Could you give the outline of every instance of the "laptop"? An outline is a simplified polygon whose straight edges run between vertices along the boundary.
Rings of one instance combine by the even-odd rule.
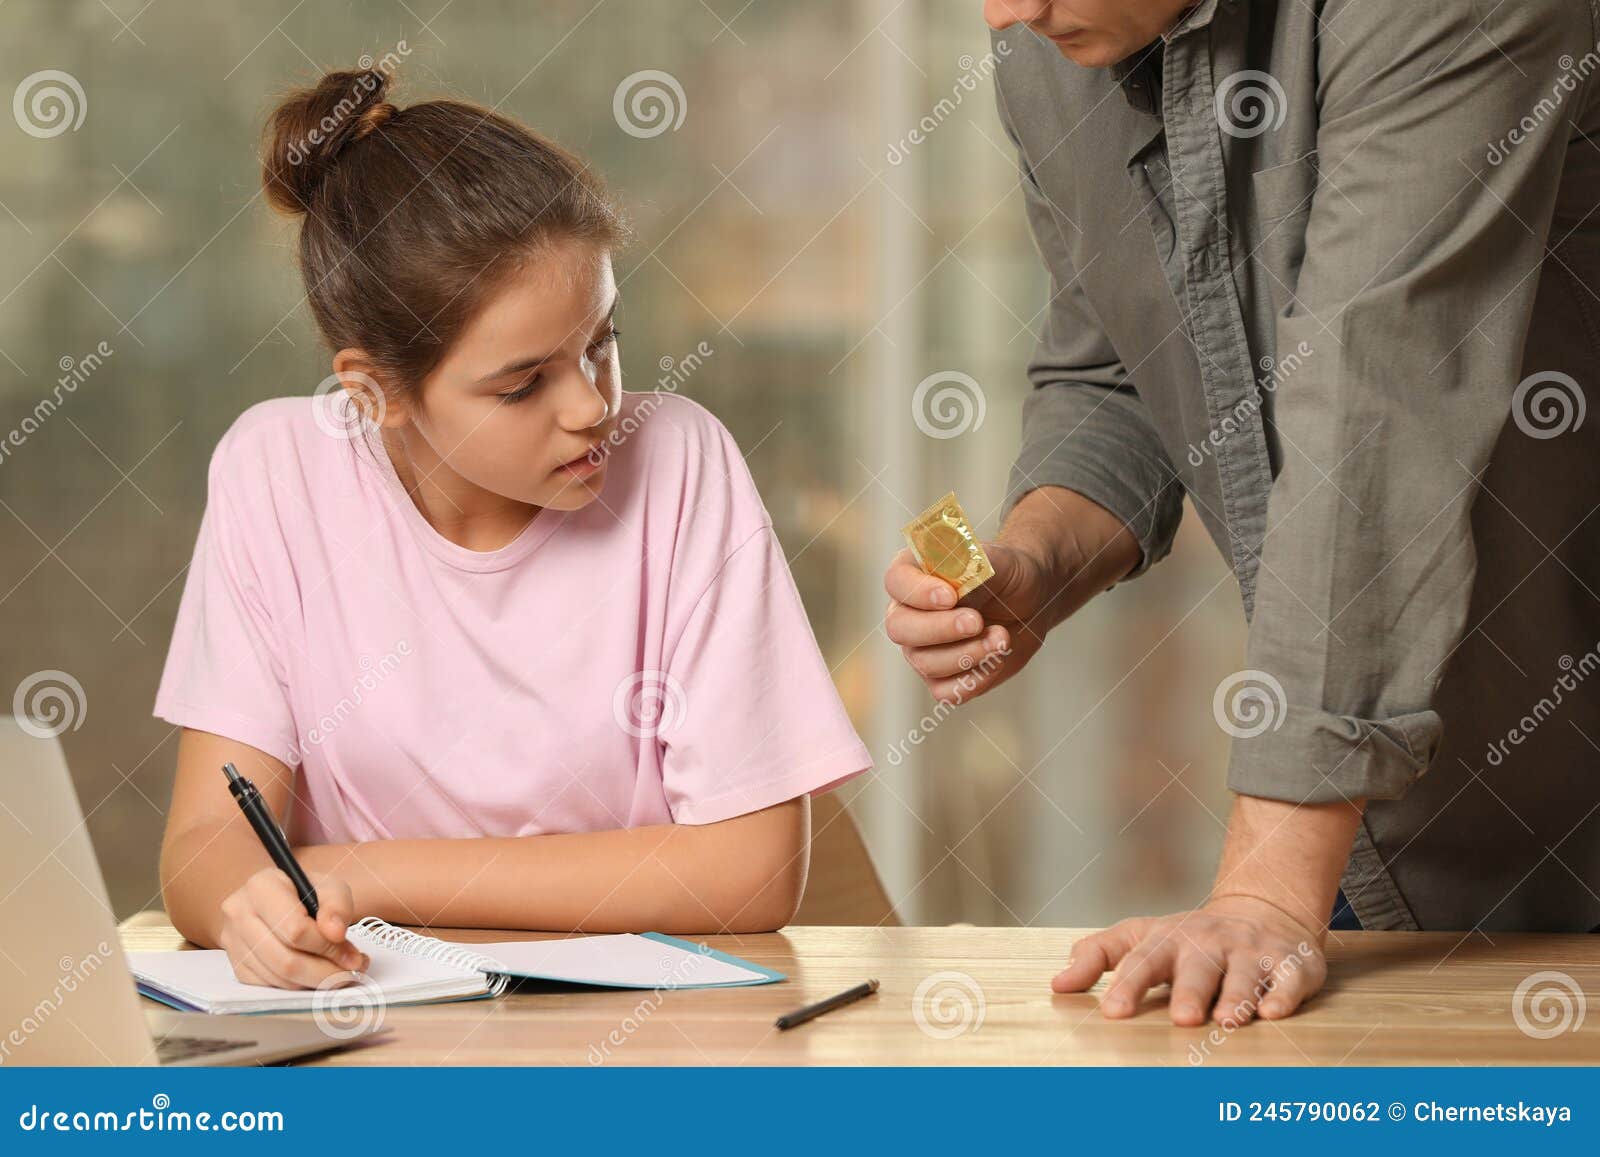
[[[313,1020],[274,1016],[227,1018],[146,1008],[122,953],[117,925],[58,739],[9,716],[0,716],[0,1066],[61,1065],[238,1065],[277,1062],[334,1049],[373,1033],[329,1036]]]

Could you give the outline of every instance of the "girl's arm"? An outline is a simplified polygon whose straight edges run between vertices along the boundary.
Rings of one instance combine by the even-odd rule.
[[[175,928],[196,945],[225,948],[239,980],[283,987],[312,987],[336,981],[339,974],[366,968],[368,958],[345,940],[345,928],[356,917],[349,888],[337,879],[310,873],[319,897],[319,918],[308,917],[287,877],[277,870],[228,790],[220,766],[231,761],[258,789],[275,816],[283,817],[290,802],[294,775],[284,763],[249,745],[198,730],[184,729],[180,738],[176,781],[161,850],[159,874],[166,911]]]
[[[308,872],[339,876],[351,886],[357,912],[395,922],[454,927],[480,927],[592,932],[743,933],[777,930],[793,918],[805,889],[810,841],[809,798],[802,796],[760,811],[706,825],[667,824],[628,829],[524,837],[400,840],[296,848],[296,855]]]
[[[299,909],[286,877],[276,870],[227,790],[220,764],[230,760],[257,785],[274,814],[282,818],[289,808],[294,775],[285,764],[246,744],[186,728],[180,740],[177,777],[160,862],[166,909],[175,927],[194,943],[227,948],[237,971],[244,965],[269,982],[319,983],[340,967],[355,968],[339,922],[370,915],[401,923],[572,931],[754,932],[779,928],[793,916],[804,890],[809,854],[809,800],[804,797],[718,823],[526,837],[389,841],[296,848],[296,855],[318,888],[324,916],[314,923]]]
[[[288,809],[294,776],[284,763],[251,746],[209,733],[186,728],[181,732],[174,789],[163,838],[159,870],[163,898],[169,919],[192,943],[215,946],[222,922],[222,902],[258,872],[273,865],[271,860],[228,790],[221,766],[228,761],[256,785],[273,814],[281,819]]]

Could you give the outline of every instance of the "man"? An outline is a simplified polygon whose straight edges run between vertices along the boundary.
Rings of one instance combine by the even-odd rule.
[[[971,698],[1017,673],[1057,625],[1095,593],[1146,570],[1168,552],[1186,495],[1236,575],[1250,624],[1244,708],[1236,721],[1227,783],[1237,793],[1214,890],[1196,911],[1125,921],[1077,943],[1055,989],[1081,992],[1114,967],[1101,1007],[1107,1016],[1129,1016],[1150,987],[1171,982],[1170,1017],[1179,1024],[1288,1015],[1324,982],[1324,933],[1338,897],[1366,929],[1587,931],[1600,922],[1600,684],[1579,686],[1600,660],[1600,459],[1582,388],[1600,351],[1600,74],[1595,7],[1589,0],[1393,4],[1352,0],[990,0],[1000,116],[1019,152],[1028,217],[1053,283],[1001,532],[988,547],[997,575],[960,607],[902,553],[889,568],[887,631],[940,700]],[[978,668],[987,648],[1010,653]]]

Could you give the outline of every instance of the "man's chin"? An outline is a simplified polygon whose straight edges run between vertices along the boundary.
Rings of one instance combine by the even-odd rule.
[[[1109,39],[1091,35],[1080,34],[1068,40],[1053,40],[1063,56],[1082,67],[1095,68],[1108,68],[1131,56],[1136,50]]]

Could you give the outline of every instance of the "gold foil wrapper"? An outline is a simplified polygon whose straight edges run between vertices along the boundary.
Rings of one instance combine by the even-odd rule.
[[[952,491],[904,526],[902,531],[916,560],[925,572],[943,578],[956,588],[958,597],[964,597],[995,574],[961,505]]]

